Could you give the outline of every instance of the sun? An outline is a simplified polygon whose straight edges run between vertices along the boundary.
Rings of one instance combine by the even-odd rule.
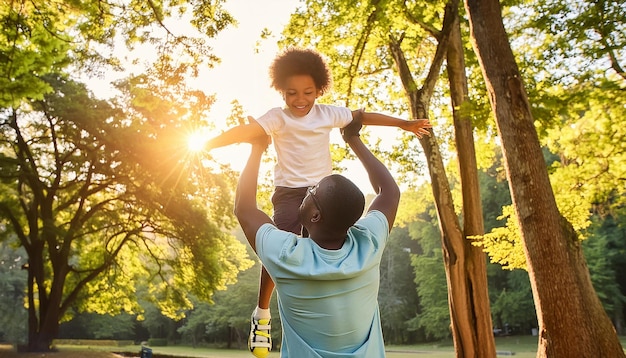
[[[190,133],[187,138],[187,142],[188,150],[192,152],[199,152],[203,150],[206,143],[208,139],[203,131],[196,131],[191,133]]]

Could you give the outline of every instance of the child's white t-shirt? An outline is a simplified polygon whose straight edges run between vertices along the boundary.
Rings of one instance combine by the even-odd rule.
[[[334,128],[343,128],[352,121],[352,111],[348,108],[329,105],[315,104],[305,117],[294,117],[288,108],[273,108],[256,120],[272,139],[277,155],[277,163],[274,169],[274,185],[293,188],[311,186],[316,184],[324,177],[332,174],[332,164],[330,152],[330,131]]]

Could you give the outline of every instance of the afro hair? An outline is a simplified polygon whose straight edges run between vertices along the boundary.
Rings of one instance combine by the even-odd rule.
[[[286,82],[289,77],[297,75],[310,75],[313,79],[317,89],[323,93],[330,89],[332,82],[330,71],[323,57],[317,51],[310,49],[292,48],[288,48],[276,57],[269,69],[271,81],[271,86],[279,92],[286,90]]]

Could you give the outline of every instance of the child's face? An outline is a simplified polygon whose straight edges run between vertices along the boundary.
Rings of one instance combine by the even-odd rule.
[[[320,92],[315,85],[313,78],[309,75],[295,75],[288,78],[287,77],[285,89],[283,92],[283,98],[286,104],[294,116],[299,117],[305,116],[311,109],[320,93]]]

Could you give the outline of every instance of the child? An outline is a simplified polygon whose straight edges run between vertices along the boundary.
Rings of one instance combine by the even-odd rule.
[[[321,55],[315,51],[308,49],[290,48],[277,56],[270,67],[271,86],[282,94],[286,108],[272,108],[265,114],[249,124],[235,127],[208,141],[207,150],[236,143],[246,142],[255,137],[267,135],[271,136],[277,155],[277,163],[274,170],[274,180],[275,190],[271,198],[274,209],[273,220],[279,229],[299,234],[303,230],[298,217],[299,208],[309,188],[317,183],[332,172],[329,137],[332,128],[343,128],[358,116],[364,125],[395,126],[414,133],[420,138],[424,134],[429,134],[428,130],[431,126],[427,119],[408,121],[377,113],[354,111],[344,107],[316,104],[316,99],[330,89],[331,81],[330,71]],[[274,284],[263,267],[261,274],[258,305],[252,315],[249,347],[254,356],[262,358],[267,356],[271,348],[270,323],[271,316],[269,306]]]

